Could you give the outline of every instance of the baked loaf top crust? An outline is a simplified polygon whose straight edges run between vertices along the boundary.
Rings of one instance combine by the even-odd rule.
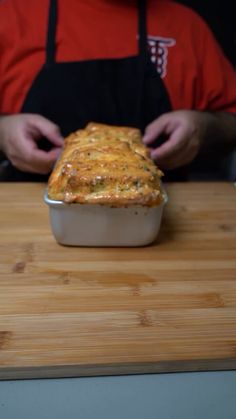
[[[161,172],[149,157],[149,150],[142,144],[140,131],[135,128],[112,126],[90,122],[85,129],[79,130],[68,136],[65,140],[63,151],[53,170],[48,182],[48,197],[53,200],[59,200],[67,203],[100,204],[117,207],[132,205],[155,206],[160,204],[163,200],[160,182]]]

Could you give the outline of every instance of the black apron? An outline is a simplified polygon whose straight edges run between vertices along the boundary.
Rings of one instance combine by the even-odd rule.
[[[40,114],[57,124],[60,128],[63,136],[83,127],[90,121],[102,123],[135,127],[139,128],[144,132],[145,127],[160,115],[171,110],[171,106],[168,94],[163,82],[151,61],[147,49],[146,16],[146,0],[138,0],[138,34],[139,52],[137,56],[115,59],[101,59],[73,62],[55,62],[57,15],[57,0],[50,0],[47,41],[46,48],[46,62],[36,77],[25,99],[21,112]],[[12,166],[7,180],[14,181],[46,181],[48,176],[38,175],[22,172]],[[51,145],[45,138],[41,140],[39,147],[48,150]]]

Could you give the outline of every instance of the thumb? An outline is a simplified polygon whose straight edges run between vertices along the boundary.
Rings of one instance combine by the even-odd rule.
[[[63,138],[61,134],[60,129],[57,125],[52,122],[44,117],[40,115],[32,115],[31,121],[30,121],[33,126],[39,131],[41,135],[45,137],[53,144],[58,147],[61,147],[63,144]]]
[[[144,144],[148,145],[150,144],[158,138],[161,134],[166,133],[166,131],[168,123],[168,114],[163,114],[147,126],[144,133],[143,140]]]

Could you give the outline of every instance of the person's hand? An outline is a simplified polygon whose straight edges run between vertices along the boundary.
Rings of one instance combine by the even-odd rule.
[[[35,114],[17,114],[13,115],[0,117],[0,141],[1,149],[16,168],[22,171],[41,174],[48,174],[53,166],[60,153],[63,142],[58,126],[42,116]],[[42,137],[46,137],[48,141],[52,143],[52,149],[49,151],[43,151],[38,148],[38,142]]]
[[[191,162],[197,155],[204,137],[208,118],[207,113],[198,111],[184,110],[163,114],[146,127],[143,139],[143,142],[151,148],[151,156],[161,169],[174,169],[185,165]],[[163,144],[158,147],[158,137],[163,134],[167,139]],[[156,148],[152,148],[152,143],[156,141]]]

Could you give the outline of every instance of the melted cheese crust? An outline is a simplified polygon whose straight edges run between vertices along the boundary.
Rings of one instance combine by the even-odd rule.
[[[65,139],[63,151],[53,170],[48,182],[48,197],[53,200],[59,200],[67,203],[100,204],[117,207],[132,205],[153,206],[159,205],[163,200],[161,190],[160,179],[163,174],[150,158],[148,149],[142,144],[140,131],[135,128],[112,126],[90,122],[85,129],[74,132]]]

